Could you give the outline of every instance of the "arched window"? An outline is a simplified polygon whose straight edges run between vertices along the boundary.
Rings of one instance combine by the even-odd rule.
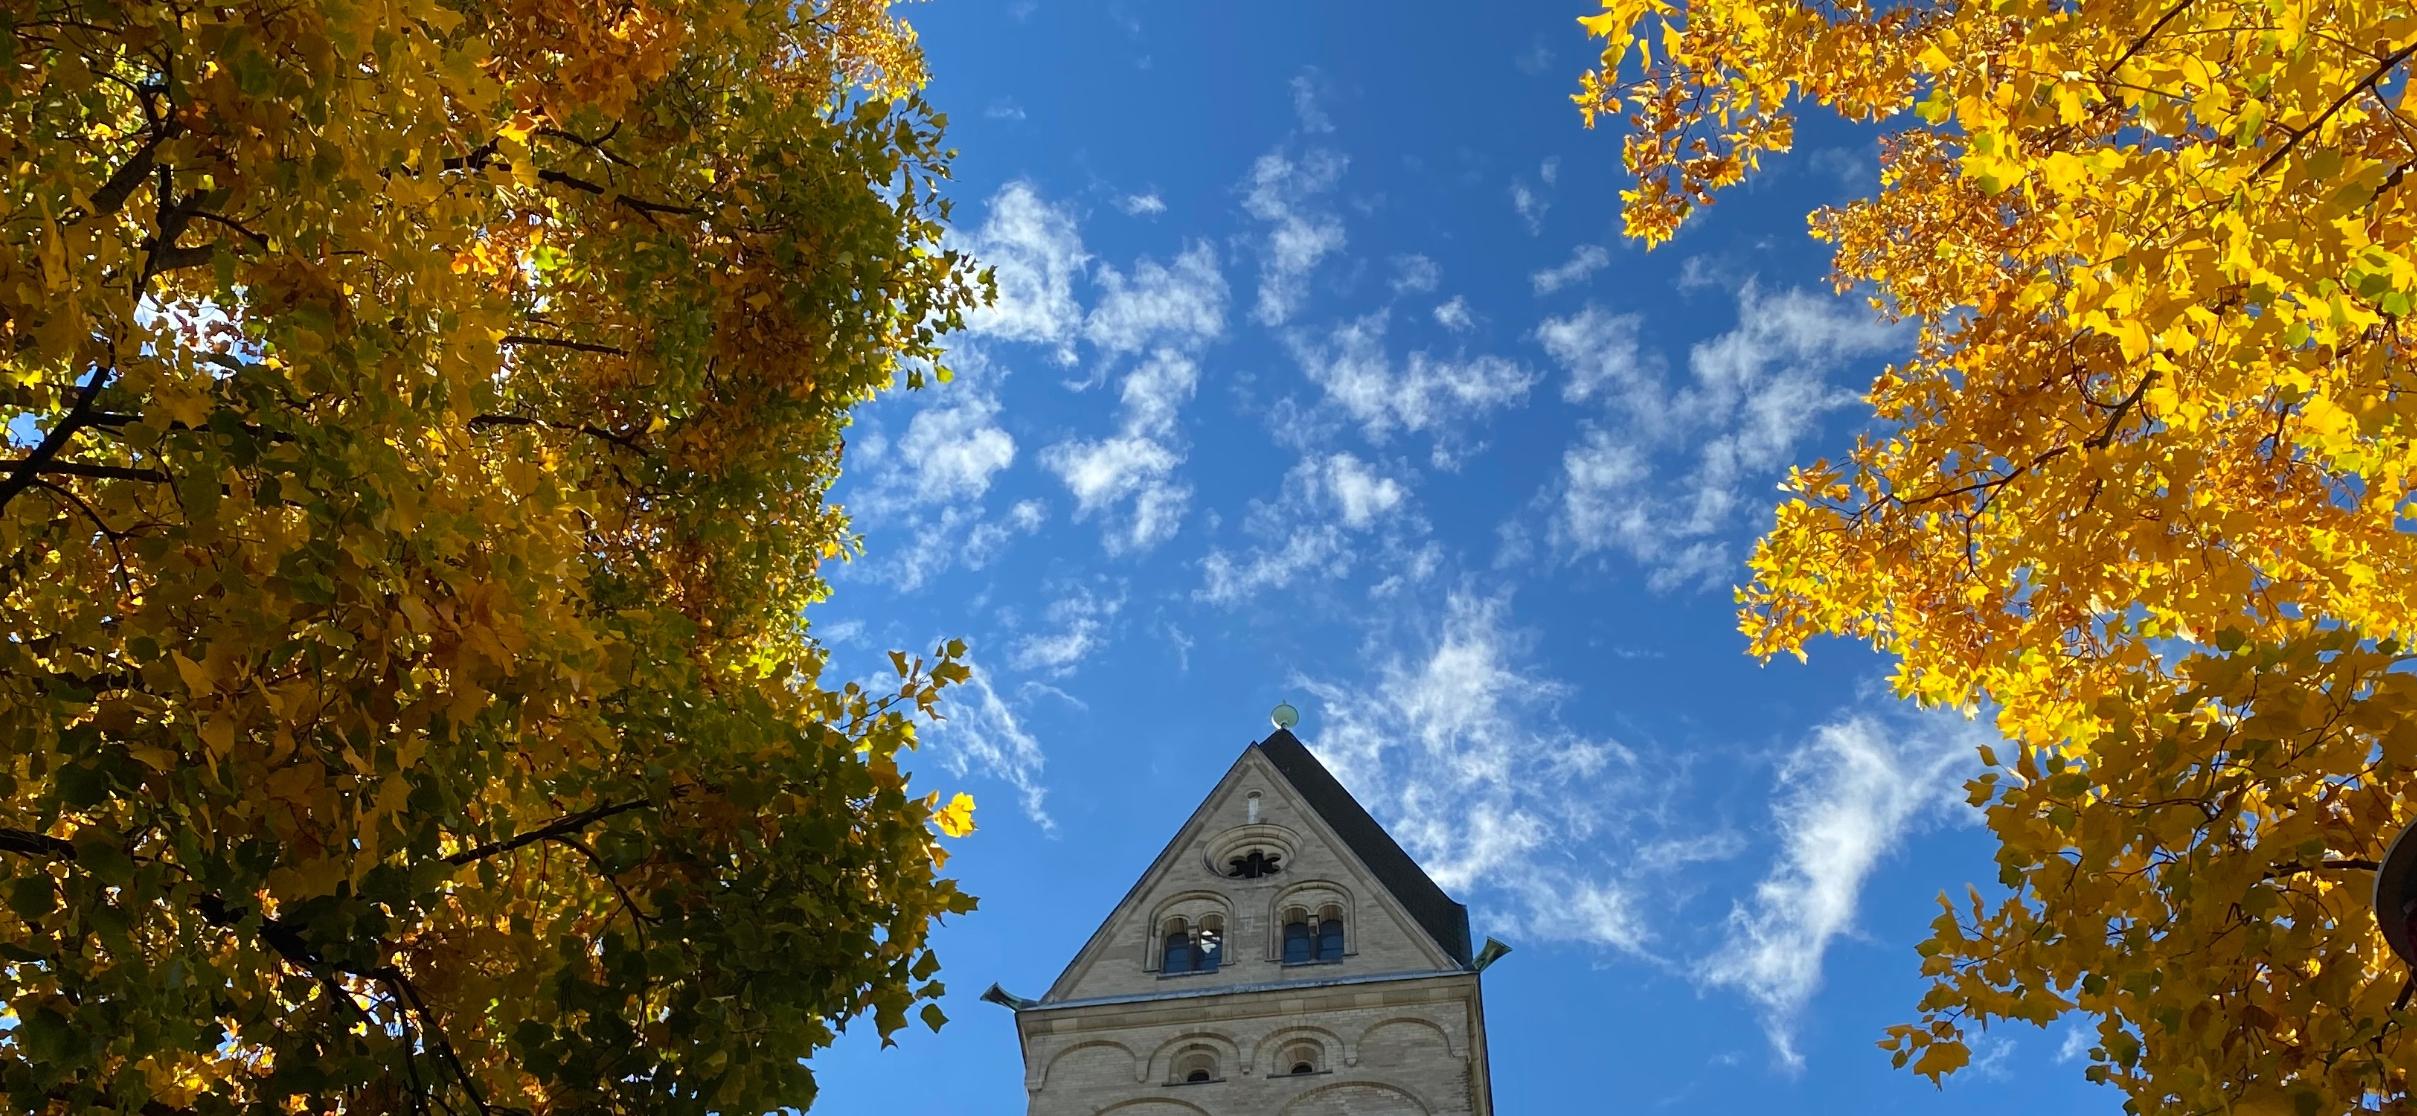
[[[1190,932],[1182,919],[1176,919],[1169,923],[1163,940],[1164,944],[1160,968],[1161,972],[1167,974],[1179,974],[1193,971],[1195,956]]]
[[[1225,941],[1222,915],[1210,914],[1201,917],[1195,927],[1181,918],[1170,919],[1165,924],[1161,944],[1159,971],[1162,976],[1215,971],[1221,966]]]
[[[1277,1060],[1276,1069],[1277,1074],[1304,1075],[1321,1072],[1323,1065],[1322,1051],[1318,1044],[1312,1041],[1301,1041],[1287,1045]]]
[[[1217,970],[1221,962],[1224,937],[1221,917],[1211,915],[1203,918],[1194,939],[1193,962],[1192,972],[1212,972]]]
[[[1340,961],[1344,954],[1344,929],[1341,909],[1329,905],[1320,911],[1315,943],[1315,958],[1320,961]]]
[[[1296,909],[1287,912],[1283,927],[1282,950],[1282,962],[1287,965],[1308,963],[1315,960],[1314,945],[1314,931],[1308,920],[1307,912]]]
[[[1172,1065],[1172,1083],[1181,1084],[1205,1083],[1219,1080],[1216,1051],[1206,1047],[1190,1047],[1176,1055]]]

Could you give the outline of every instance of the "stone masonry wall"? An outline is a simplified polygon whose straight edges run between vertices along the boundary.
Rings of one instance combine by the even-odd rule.
[[[1245,985],[1312,976],[1312,967],[1281,965],[1277,909],[1289,892],[1339,893],[1346,905],[1346,955],[1342,962],[1314,967],[1317,977],[1436,970],[1442,959],[1417,930],[1380,895],[1380,887],[1327,839],[1321,824],[1309,815],[1279,774],[1255,756],[1209,805],[1205,823],[1187,834],[1162,874],[1114,916],[1101,949],[1051,991],[1052,1001],[1176,993],[1191,987]],[[1228,911],[1226,957],[1218,972],[1165,976],[1156,971],[1160,916],[1177,907],[1193,914],[1205,898]],[[1291,847],[1286,863],[1275,875],[1251,880],[1228,878],[1209,860],[1222,846],[1249,842],[1252,833],[1263,833]],[[1250,795],[1259,795],[1259,822],[1250,823]]]
[[[1024,1032],[1030,1116],[1475,1116],[1471,1032],[1477,1021],[1475,976],[1456,974],[1429,978],[1033,1011],[1018,1020]],[[1214,1081],[1182,1083],[1178,1060],[1196,1050],[1214,1055]],[[1296,1075],[1287,1061],[1312,1049],[1313,1072]]]

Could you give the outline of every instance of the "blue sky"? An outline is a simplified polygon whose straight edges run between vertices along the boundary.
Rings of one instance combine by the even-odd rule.
[[[1890,1067],[1875,1042],[1919,997],[1915,953],[1940,893],[1994,880],[1990,842],[1960,794],[1981,728],[1908,710],[1886,695],[1886,663],[1855,645],[1822,644],[1809,665],[1745,658],[1729,595],[1786,464],[1842,451],[1862,420],[1859,391],[1907,339],[1830,289],[1803,215],[1876,185],[1873,133],[1808,121],[1796,150],[1652,254],[1617,236],[1618,133],[1584,131],[1566,97],[1589,58],[1575,3],[1154,5],[942,0],[913,8],[958,148],[957,231],[999,273],[1002,301],[961,338],[955,383],[877,404],[860,418],[839,492],[869,543],[811,619],[844,673],[879,674],[886,650],[967,637],[979,671],[917,761],[925,785],[977,795],[981,827],[950,864],[983,905],[940,933],[953,1024],[884,1050],[860,1033],[819,1059],[823,1113],[1022,1113],[1021,1064],[1009,1013],[973,999],[992,980],[1028,996],[1042,991],[1282,699],[1303,709],[1302,736],[1489,933],[1517,949],[1485,976],[1496,1102],[1502,1113],[1702,1111],[1769,1103],[1806,1113],[2118,1111],[2120,1097],[2082,1081],[2084,1029],[2000,1028],[1944,1092]]]

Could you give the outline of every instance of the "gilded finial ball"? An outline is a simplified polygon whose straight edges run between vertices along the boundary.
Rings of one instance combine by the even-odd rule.
[[[1294,706],[1287,702],[1278,704],[1271,712],[1270,721],[1279,729],[1289,729],[1299,722],[1300,714]]]

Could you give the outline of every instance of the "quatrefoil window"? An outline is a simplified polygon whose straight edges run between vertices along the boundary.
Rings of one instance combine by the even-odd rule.
[[[1244,854],[1229,859],[1226,874],[1229,878],[1246,879],[1256,879],[1276,875],[1281,868],[1281,855],[1267,850],[1254,848]]]

